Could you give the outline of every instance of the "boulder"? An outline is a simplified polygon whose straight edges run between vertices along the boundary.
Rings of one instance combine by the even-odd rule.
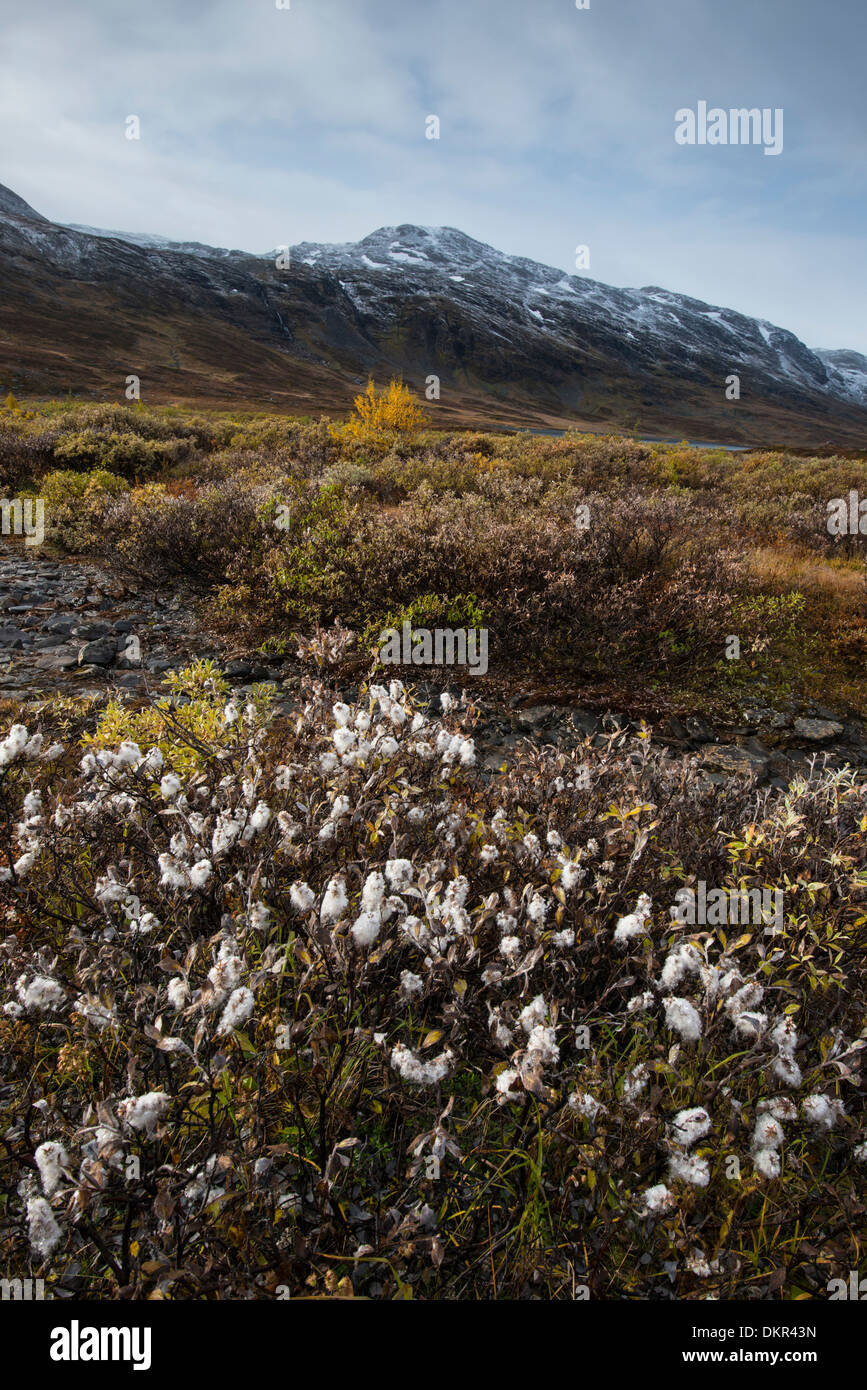
[[[833,720],[814,718],[797,718],[794,724],[794,732],[796,736],[816,742],[824,742],[844,732],[843,725]]]
[[[101,636],[95,640],[88,642],[78,651],[78,665],[90,665],[100,667],[107,667],[111,665],[115,657],[117,647],[116,640],[113,636]]]
[[[761,754],[738,745],[714,745],[703,747],[697,754],[702,767],[712,771],[741,776],[756,775],[763,773],[767,765],[770,754]]]

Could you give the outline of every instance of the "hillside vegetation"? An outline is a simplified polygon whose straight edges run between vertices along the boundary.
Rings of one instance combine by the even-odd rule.
[[[408,391],[361,395],[357,414],[343,426],[274,416],[194,415],[180,410],[57,403],[22,409],[13,401],[0,416],[0,482],[6,496],[43,495],[50,546],[103,557],[136,580],[187,584],[211,627],[242,644],[293,647],[292,636],[340,623],[356,635],[346,658],[363,672],[383,626],[445,614],[488,627],[491,677],[498,682],[595,691],[608,702],[665,709],[680,705],[727,709],[745,697],[820,699],[864,711],[867,632],[864,535],[830,535],[827,503],[855,491],[867,498],[867,462],[863,459],[707,450],[569,433],[562,438],[425,432],[422,412]],[[731,660],[731,636],[738,637],[740,657]]]

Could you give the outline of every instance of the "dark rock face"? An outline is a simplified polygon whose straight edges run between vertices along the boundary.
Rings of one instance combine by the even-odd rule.
[[[462,412],[493,423],[570,422],[631,429],[637,417],[642,431],[746,443],[862,444],[867,421],[867,358],[849,351],[815,353],[784,329],[656,287],[620,290],[493,249],[452,228],[382,227],[355,244],[291,247],[288,268],[278,268],[273,256],[51,224],[0,185],[0,375],[29,391],[98,390],[122,400],[124,379],[118,364],[143,374],[150,399],[217,396],[310,409],[345,409],[367,376],[399,375],[419,389],[431,374],[440,378],[439,416],[445,424]],[[142,364],[138,344],[158,318],[165,347],[153,346]],[[735,373],[741,380],[741,400],[726,402],[725,379]]]
[[[0,214],[7,214],[14,217],[22,217],[34,222],[47,223],[47,219],[37,212],[22,198],[7,187],[0,185]]]
[[[115,637],[101,637],[87,643],[79,650],[78,659],[78,664],[89,664],[102,667],[107,667],[111,665],[116,654],[117,646]]]

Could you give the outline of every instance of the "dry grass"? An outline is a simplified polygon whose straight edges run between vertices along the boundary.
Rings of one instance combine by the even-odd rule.
[[[745,557],[750,571],[764,587],[776,589],[797,589],[805,593],[821,593],[837,600],[841,607],[848,609],[867,599],[864,563],[857,558],[821,560],[810,554],[799,554],[793,550],[766,547],[748,550]]]

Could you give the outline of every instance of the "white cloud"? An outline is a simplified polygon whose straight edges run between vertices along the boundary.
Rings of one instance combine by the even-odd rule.
[[[655,283],[778,321],[814,345],[867,348],[857,297],[864,262],[864,98],[858,70],[867,24],[859,0],[840,0],[833,24],[804,0],[729,0],[723,8],[708,0],[621,0],[579,12],[566,0],[433,0],[409,7],[404,0],[295,0],[283,11],[267,0],[153,1],[141,8],[94,0],[83,10],[48,0],[8,17],[0,59],[0,117],[4,154],[0,179],[53,219],[162,234],[258,251],[297,240],[353,240],[386,223],[452,224],[504,250],[573,270],[575,244],[591,245],[591,276],[621,285]],[[757,149],[690,149],[674,145],[674,111],[701,98],[724,105],[784,106],[785,154],[771,161]],[[124,139],[124,119],[131,113],[142,118],[142,141]],[[442,119],[441,140],[424,140],[424,119],[433,112]]]

